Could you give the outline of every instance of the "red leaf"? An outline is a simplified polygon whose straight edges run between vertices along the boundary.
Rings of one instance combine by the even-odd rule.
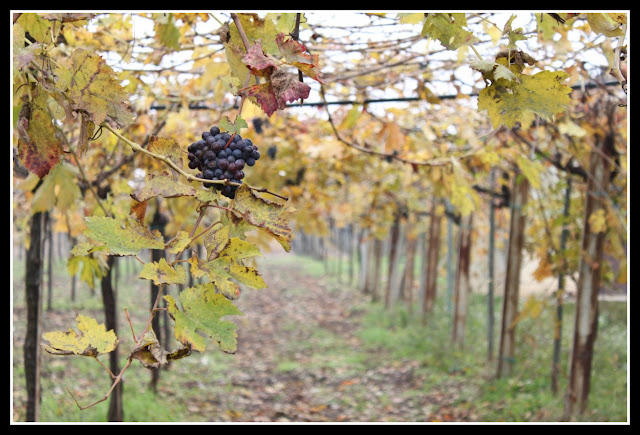
[[[269,77],[277,67],[277,64],[275,60],[267,56],[263,51],[260,43],[257,43],[249,49],[247,53],[243,56],[242,60],[251,71],[252,74],[263,77]]]

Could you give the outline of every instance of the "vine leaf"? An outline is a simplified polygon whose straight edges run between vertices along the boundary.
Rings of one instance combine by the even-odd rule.
[[[77,172],[77,168],[59,163],[44,177],[42,183],[33,196],[31,208],[32,213],[48,211],[52,210],[56,205],[62,210],[66,210],[71,209],[73,205],[82,195],[75,179]]]
[[[174,13],[159,13],[152,16],[155,22],[154,26],[155,38],[164,46],[176,50],[180,49],[180,45],[179,41],[180,37],[180,31],[175,24]]]
[[[71,54],[69,58],[61,59],[54,71],[57,78],[55,90],[61,93],[66,92],[68,99],[59,94],[57,100],[62,106],[74,111],[83,111],[89,114],[89,118],[96,126],[105,120],[114,126],[123,127],[133,122],[133,113],[128,102],[128,96],[111,67],[98,55],[77,47]]]
[[[425,20],[421,34],[432,39],[437,40],[448,50],[455,50],[463,46],[477,42],[477,38],[469,31],[462,28],[466,25],[465,13],[438,13],[432,14],[430,13]]]
[[[250,224],[269,234],[276,239],[288,253],[291,248],[291,243],[293,239],[292,231],[287,220],[281,215],[285,211],[283,205],[273,202],[257,196],[252,190],[245,185],[241,185],[237,190],[233,204],[233,213],[238,217],[243,219]]]
[[[130,195],[136,201],[142,202],[146,201],[156,196],[162,196],[166,198],[172,198],[182,196],[196,196],[196,188],[177,181],[166,175],[162,174],[149,180],[141,187]]]
[[[23,13],[18,19],[17,23],[21,24],[25,31],[29,33],[31,37],[35,39],[37,42],[45,44],[51,42],[51,22],[40,17],[40,14],[34,13]]]
[[[594,32],[603,34],[608,37],[615,37],[623,35],[622,25],[626,23],[626,14],[622,13],[587,13],[587,20],[591,28]]]
[[[42,338],[49,343],[42,343],[43,348],[49,353],[57,355],[77,355],[95,357],[101,354],[109,353],[114,350],[118,342],[116,335],[113,330],[107,331],[104,325],[99,323],[93,318],[79,314],[76,318],[77,327],[80,332],[79,334],[73,330],[48,332],[43,334]]]
[[[142,339],[141,344],[132,351],[128,358],[137,359],[145,367],[149,369],[155,369],[167,363],[167,356],[170,354],[160,344],[154,331],[151,329],[146,332]]]
[[[168,253],[176,254],[182,251],[188,247],[192,240],[189,236],[187,232],[183,231],[178,231],[173,239],[167,244],[166,249]]]
[[[304,46],[299,42],[292,38],[286,39],[284,33],[280,33],[276,36],[275,40],[280,52],[285,58],[285,63],[294,66],[300,70],[306,75],[321,83],[326,83],[321,79],[322,73],[318,70],[319,62],[319,56],[309,54]]]
[[[518,121],[523,128],[528,128],[534,120],[536,115],[548,120],[565,110],[569,106],[571,88],[561,83],[570,75],[561,71],[542,71],[532,76],[521,74],[516,74],[520,80],[520,84],[503,78],[498,79],[479,93],[478,102],[478,111],[487,110],[494,129],[503,124],[509,128],[514,127]]]
[[[226,115],[221,120],[219,124],[221,130],[226,131],[230,134],[239,133],[243,129],[248,128],[248,125],[244,119],[239,115],[237,115],[233,123],[229,119]]]
[[[19,135],[18,146],[18,156],[26,168],[42,179],[59,161],[63,148],[48,110],[48,95],[36,87],[33,100],[29,103],[24,104],[18,118],[17,129]]]
[[[168,157],[174,164],[180,168],[184,167],[183,157],[184,153],[178,143],[172,139],[163,138],[152,135],[149,139],[148,150],[153,153]],[[170,169],[174,179],[179,178],[179,173],[172,168]]]
[[[175,321],[175,336],[178,341],[196,351],[203,352],[206,348],[206,340],[199,332],[203,333],[217,342],[221,350],[227,353],[235,353],[237,346],[236,340],[237,336],[236,330],[237,326],[232,322],[220,319],[225,316],[244,314],[228,299],[221,294],[215,293],[215,285],[208,283],[184,289],[178,296],[184,310],[180,310],[176,305],[176,301],[169,295],[163,297],[167,302],[167,307],[171,316]]]
[[[141,249],[164,249],[165,244],[161,233],[157,230],[151,230],[139,222],[132,216],[127,217],[123,227],[121,221],[108,217],[94,216],[85,218],[88,228],[84,233],[88,237],[104,244],[108,251],[114,255],[136,255]]]
[[[182,267],[175,268],[169,265],[163,257],[157,262],[149,262],[145,263],[139,275],[139,278],[151,280],[157,285],[166,284],[186,284],[186,270]]]

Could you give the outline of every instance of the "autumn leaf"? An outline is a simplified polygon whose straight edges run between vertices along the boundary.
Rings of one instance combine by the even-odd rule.
[[[139,275],[139,278],[144,279],[152,280],[155,285],[168,284],[186,284],[186,270],[182,267],[175,268],[169,265],[163,257],[157,262],[149,262],[145,263]]]
[[[99,323],[93,318],[79,314],[76,318],[77,327],[80,332],[79,334],[71,329],[65,332],[59,331],[45,333],[41,336],[49,344],[43,343],[43,347],[47,352],[57,355],[77,355],[95,357],[101,354],[109,353],[114,350],[118,342],[118,340],[113,330],[107,331],[104,325]]]
[[[75,202],[82,197],[80,190],[76,181],[77,169],[69,165],[59,163],[44,177],[42,183],[34,194],[31,205],[31,213],[50,211],[56,206],[63,210],[71,209]]]
[[[159,13],[153,15],[154,23],[155,38],[164,46],[176,50],[180,49],[180,45],[179,41],[180,35],[180,31],[176,25],[174,15],[173,13]]]
[[[169,313],[175,321],[175,336],[177,340],[197,351],[202,352],[206,349],[206,340],[201,334],[201,332],[217,342],[223,352],[232,353],[236,352],[236,325],[229,321],[219,320],[223,317],[233,315],[244,315],[229,299],[220,294],[215,293],[215,287],[210,283],[184,289],[178,296],[184,310],[178,308],[174,299],[171,295],[164,296]]]
[[[272,73],[267,82],[249,87],[246,91],[248,96],[256,99],[257,103],[269,117],[278,110],[286,108],[287,103],[302,99],[308,98],[311,87],[305,83],[300,82],[296,76],[278,68]]]
[[[26,103],[20,113],[16,129],[19,135],[18,146],[18,156],[28,170],[35,173],[41,180],[59,161],[63,148],[48,110],[48,95],[37,87],[33,94],[33,99],[30,103]]]
[[[478,111],[487,110],[492,124],[496,128],[503,124],[509,128],[515,127],[518,121],[524,129],[529,127],[537,115],[546,120],[550,120],[556,115],[566,110],[569,104],[571,88],[561,83],[570,75],[561,71],[554,72],[548,71],[542,71],[532,76],[517,74],[520,84],[503,78],[498,79],[479,93],[478,102]]]
[[[130,216],[122,222],[110,217],[93,216],[85,218],[88,228],[84,233],[87,237],[95,240],[105,245],[109,252],[114,255],[137,255],[140,250],[145,249],[164,249],[165,244],[162,236],[158,230],[152,230],[138,222],[135,218]]]
[[[281,32],[276,36],[275,41],[281,54],[285,57],[285,63],[294,66],[308,76],[321,83],[325,83],[321,77],[322,73],[318,70],[319,60],[319,56],[308,53],[304,45],[290,37],[287,39],[284,33]]]
[[[183,231],[178,231],[173,239],[172,238],[165,248],[168,253],[176,254],[181,252],[188,247],[192,240],[189,236],[187,232]]]
[[[65,97],[60,96],[57,102],[73,111],[84,111],[89,114],[89,119],[97,125],[106,120],[118,127],[123,127],[133,122],[133,114],[128,101],[128,96],[122,87],[115,73],[102,57],[81,48],[77,48],[71,54],[69,58],[61,59],[54,71],[57,78],[56,91],[65,93]]]
[[[432,39],[437,40],[448,50],[455,50],[464,45],[468,45],[477,42],[477,38],[469,31],[462,28],[466,25],[466,20],[464,14],[430,13],[425,20],[421,34]]]
[[[603,34],[608,37],[616,37],[624,34],[622,27],[622,25],[626,23],[626,14],[622,13],[587,13],[587,20],[591,28],[594,32]]]
[[[147,181],[144,185],[130,195],[135,201],[143,202],[157,196],[161,196],[165,198],[172,198],[182,196],[196,196],[196,188],[177,181],[166,175],[159,175]]]
[[[282,215],[285,210],[283,206],[257,196],[252,190],[245,185],[242,185],[237,189],[235,198],[233,201],[233,213],[247,222],[274,237],[288,253],[290,251],[293,235],[288,222]]]
[[[129,355],[128,359],[137,359],[145,367],[149,369],[155,369],[167,363],[167,356],[170,354],[160,344],[154,331],[151,329],[145,333],[139,346],[136,347]]]

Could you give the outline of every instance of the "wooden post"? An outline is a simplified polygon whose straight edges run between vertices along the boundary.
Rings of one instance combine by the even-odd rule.
[[[494,325],[495,321],[494,316],[494,278],[495,242],[495,209],[494,198],[490,198],[489,230],[489,245],[488,276],[489,280],[488,285],[488,298],[487,300],[488,316],[487,320],[488,324],[487,334],[488,348],[488,361],[493,361],[494,345]],[[493,169],[490,173],[490,189],[494,191],[494,179],[495,175]]]
[[[565,418],[573,417],[577,407],[578,414],[582,414],[586,410],[590,386],[591,364],[597,332],[598,303],[597,299],[600,281],[604,242],[606,231],[593,232],[589,220],[590,216],[601,210],[606,212],[606,199],[608,189],[610,172],[610,161],[614,151],[614,132],[610,130],[608,135],[603,139],[599,141],[591,152],[590,161],[590,175],[587,185],[587,194],[584,219],[584,227],[576,304],[575,322],[570,373],[565,399]]]
[[[470,279],[469,275],[470,269],[471,241],[473,214],[461,217],[459,236],[459,244],[457,270],[455,282],[453,308],[454,306],[452,334],[452,343],[462,350],[464,343],[464,332],[467,314],[468,296],[470,289]]]
[[[555,293],[556,303],[556,312],[554,332],[554,340],[551,375],[551,388],[554,395],[558,393],[558,373],[559,373],[562,330],[563,304],[564,290],[564,270],[558,275],[558,289]],[[563,215],[565,219],[563,222],[559,248],[559,254],[563,255],[565,249],[568,236],[568,231],[566,219],[569,214],[570,199],[572,183],[571,182],[571,174],[567,179],[567,186],[565,192]]]
[[[438,265],[440,242],[440,231],[442,216],[436,213],[437,204],[434,200],[431,213],[431,220],[429,228],[429,238],[427,252],[427,268],[426,272],[427,278],[423,303],[423,315],[422,322],[426,324],[426,316],[432,309],[435,303],[437,285]]]
[[[24,365],[27,395],[26,422],[39,422],[41,398],[40,372],[41,368],[41,355],[40,338],[42,318],[42,299],[41,290],[44,247],[44,213],[38,212],[31,216],[30,223],[30,240],[26,258],[25,289],[27,322],[25,340],[23,345]]]
[[[528,180],[524,177],[516,175],[514,179],[513,196],[511,204],[511,215],[507,265],[505,288],[504,292],[503,311],[498,362],[497,377],[507,376],[511,374],[514,362],[515,344],[515,322],[518,312],[519,286],[522,255],[522,249],[524,241],[525,219],[522,208],[527,204],[529,185]]]

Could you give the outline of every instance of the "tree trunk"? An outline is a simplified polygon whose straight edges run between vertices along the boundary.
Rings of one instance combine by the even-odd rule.
[[[588,178],[584,226],[578,284],[574,332],[570,373],[565,399],[565,417],[570,418],[575,414],[576,406],[578,414],[583,414],[587,407],[590,384],[591,366],[594,346],[597,333],[598,301],[597,297],[599,288],[604,242],[606,231],[593,232],[589,220],[590,216],[600,210],[606,211],[606,200],[609,182],[610,166],[609,162],[614,150],[614,139],[612,131],[597,146],[591,153],[590,160],[590,172],[593,176]]]
[[[417,248],[417,236],[413,235],[412,238],[407,230],[406,253],[405,273],[404,275],[402,291],[404,301],[407,307],[408,312],[412,314],[413,298],[414,269],[416,246]]]
[[[47,212],[45,220],[45,230],[46,240],[45,244],[47,253],[47,306],[46,310],[48,311],[52,310],[52,302],[53,296],[52,292],[53,284],[53,240],[52,221],[51,216]]]
[[[160,212],[160,205],[159,202],[150,225],[150,230],[158,230],[163,238],[165,238],[165,227],[168,221],[166,217]],[[157,338],[161,347],[165,340],[162,336],[162,331],[160,323],[161,316],[156,313],[152,320],[151,327]],[[150,281],[150,309],[154,308],[155,302],[158,297],[159,292],[163,290],[165,286],[159,287],[152,281]],[[155,369],[151,369],[151,377],[150,386],[154,394],[157,393],[157,386],[159,381],[160,373],[159,367]],[[151,262],[158,262],[165,257],[165,251],[162,249],[151,249]]]
[[[402,257],[401,253],[404,249],[404,235],[406,225],[398,225],[398,231],[394,238],[395,240],[395,246],[391,246],[392,257],[390,254],[389,275],[389,280],[387,288],[388,296],[386,303],[386,308],[394,307],[399,297],[402,279],[404,272],[403,268],[400,265]]]
[[[558,375],[560,367],[560,357],[562,332],[564,285],[564,270],[560,272],[558,279],[558,289],[555,294],[556,300],[556,312],[554,332],[554,340],[551,375],[551,388],[554,395],[558,393]],[[566,188],[563,215],[565,219],[563,222],[559,248],[559,254],[563,257],[569,232],[566,223],[566,219],[569,215],[569,211],[571,190],[571,176],[569,175]]]
[[[43,258],[43,248],[44,213],[38,212],[31,217],[30,226],[30,242],[26,258],[25,288],[26,302],[26,313],[27,317],[26,334],[23,349],[27,396],[26,422],[35,422],[39,420],[41,397],[40,385],[41,351],[39,340],[41,330],[42,312],[41,284],[42,280]]]
[[[463,216],[461,219],[459,235],[459,249],[457,270],[455,282],[453,308],[454,306],[452,336],[452,343],[460,349],[464,347],[464,335],[467,313],[468,299],[468,295],[470,291],[470,276],[469,278],[470,269],[471,241],[473,214],[471,213],[467,216]]]
[[[523,244],[524,240],[525,220],[522,210],[527,203],[529,186],[528,180],[523,177],[518,182],[518,177],[514,175],[514,183],[511,207],[511,216],[506,277],[503,306],[503,311],[498,362],[497,377],[507,376],[511,374],[514,362],[515,340],[515,321],[518,311],[519,286]]]
[[[423,323],[426,323],[426,317],[431,311],[435,303],[437,285],[438,265],[440,242],[440,231],[442,216],[436,213],[436,202],[434,202],[432,207],[431,216],[431,220],[429,228],[429,239],[427,253],[427,258],[426,283],[424,300],[423,305]]]
[[[375,238],[373,242],[373,246],[374,264],[373,270],[371,287],[372,297],[372,301],[376,302],[380,300],[381,284],[381,266],[383,249],[383,241],[379,239]]]
[[[488,288],[487,303],[488,313],[487,322],[488,326],[487,331],[487,336],[488,348],[487,357],[488,361],[492,361],[494,352],[494,326],[495,322],[494,309],[494,291],[495,277],[494,273],[495,247],[495,209],[494,198],[490,198],[489,230],[488,264]],[[493,169],[490,173],[490,189],[494,191],[494,172]]]
[[[117,305],[116,296],[111,282],[112,267],[115,261],[115,256],[109,256],[107,261],[109,269],[101,281],[101,286],[105,315],[105,325],[107,330],[113,330],[116,335],[118,334],[117,327]],[[124,420],[123,406],[122,402],[123,380],[121,380],[110,395],[109,407],[107,419],[111,422],[120,422]],[[118,350],[117,346],[115,350],[109,353],[109,357],[110,369],[113,374],[117,375],[120,371],[118,360]]]
[[[398,214],[396,214],[395,220],[391,231],[389,252],[388,263],[388,277],[384,301],[385,307],[389,307],[393,273],[393,270],[395,266],[395,260],[397,252],[397,246],[399,238],[400,224],[400,218]]]

